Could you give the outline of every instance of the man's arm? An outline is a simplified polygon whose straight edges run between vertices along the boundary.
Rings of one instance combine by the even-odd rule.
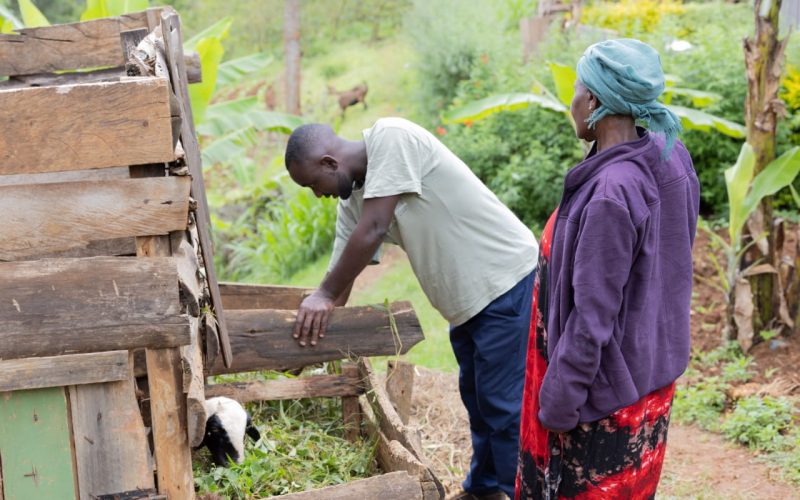
[[[339,260],[323,281],[319,288],[303,301],[298,312],[293,334],[301,346],[305,346],[310,341],[311,346],[316,345],[318,338],[323,337],[333,308],[343,299],[346,303],[352,283],[358,275],[368,264],[385,237],[394,216],[394,210],[401,195],[365,199],[361,216]]]

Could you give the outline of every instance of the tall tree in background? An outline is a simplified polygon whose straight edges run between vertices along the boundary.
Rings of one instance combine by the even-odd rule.
[[[285,0],[284,20],[285,79],[286,111],[291,114],[299,115],[301,113],[300,102],[301,66],[300,65],[301,54],[300,43],[300,0]]]
[[[776,138],[777,120],[784,111],[782,101],[778,98],[784,52],[789,37],[779,40],[779,16],[782,0],[755,0],[755,35],[744,40],[745,63],[748,88],[745,109],[747,141],[752,147],[755,156],[754,177],[776,158]],[[763,272],[752,274],[747,278],[752,292],[752,306],[745,301],[743,315],[736,322],[740,340],[745,333],[756,340],[760,331],[773,327],[779,317],[782,292],[779,287],[776,272],[776,243],[771,196],[765,196],[747,222],[747,230],[743,235],[743,245],[767,235],[754,244],[743,260],[742,267],[748,267],[758,261]],[[747,323],[748,309],[753,312],[751,320]],[[740,283],[747,289],[747,283]]]

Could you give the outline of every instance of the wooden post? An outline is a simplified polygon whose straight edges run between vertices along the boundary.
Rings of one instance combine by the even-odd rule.
[[[180,348],[168,348],[166,349],[146,349],[146,358],[155,459],[158,492],[166,495],[171,499],[194,499],[194,490],[190,443],[188,438],[186,400],[183,393],[183,377]],[[169,236],[136,237],[137,256],[145,257],[168,256],[172,254]],[[131,177],[163,176],[166,172],[164,164],[131,167]]]
[[[342,397],[342,404],[344,431],[345,438],[353,443],[359,438],[362,417],[357,395],[356,396]],[[342,362],[341,370],[343,376],[350,378],[359,377],[359,371],[358,366],[350,362]]]

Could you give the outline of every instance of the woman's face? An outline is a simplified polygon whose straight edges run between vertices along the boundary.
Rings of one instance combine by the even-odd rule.
[[[589,128],[586,121],[591,114],[599,105],[598,101],[591,93],[586,86],[581,83],[580,81],[576,80],[574,87],[575,92],[570,109],[576,128],[576,134],[578,138],[591,142],[595,140],[595,131]]]

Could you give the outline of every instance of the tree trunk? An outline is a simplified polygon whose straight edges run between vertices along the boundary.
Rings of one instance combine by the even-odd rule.
[[[745,116],[747,132],[747,141],[752,147],[756,158],[754,176],[763,170],[776,157],[776,135],[777,119],[782,109],[778,95],[784,50],[788,38],[778,40],[780,0],[755,0],[755,36],[744,40],[745,61],[748,89],[745,107]],[[744,268],[756,262],[775,266],[775,244],[773,230],[772,197],[765,197],[749,219],[743,234],[744,244],[766,232],[765,240],[753,246],[741,263]],[[759,339],[759,332],[772,326],[775,320],[779,305],[779,292],[773,272],[753,275],[748,278],[751,286],[754,309],[752,317],[753,342]]]
[[[286,111],[291,114],[300,115],[301,111],[300,104],[301,65],[300,64],[301,57],[300,40],[300,0],[285,0],[284,23],[284,43],[286,74],[285,79]]]

